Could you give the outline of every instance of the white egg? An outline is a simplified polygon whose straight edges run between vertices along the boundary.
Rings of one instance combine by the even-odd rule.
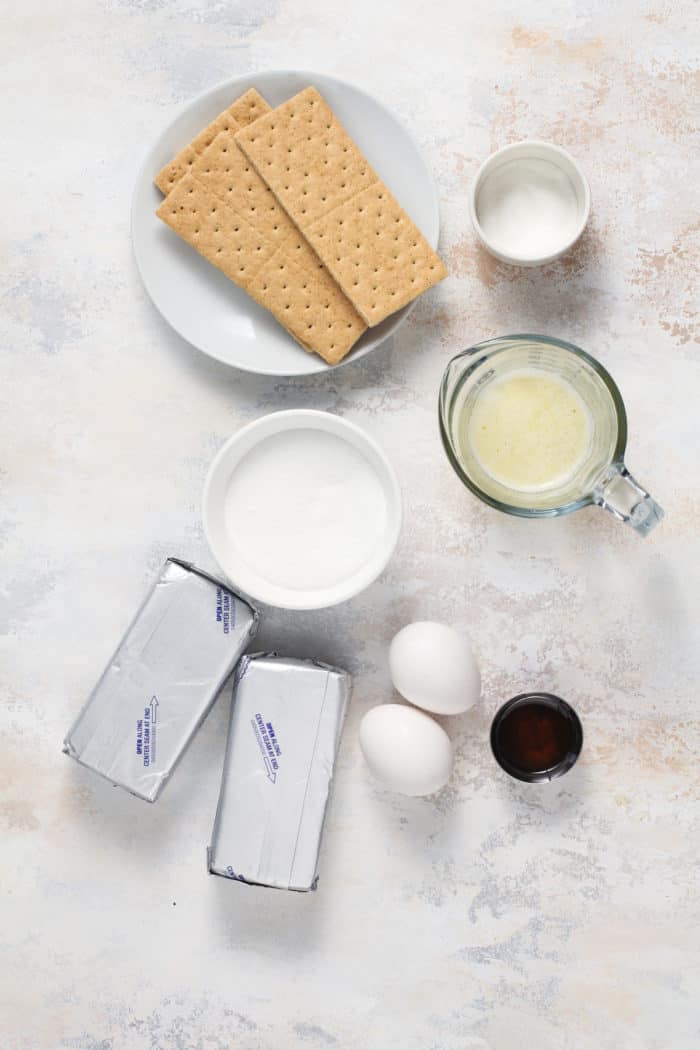
[[[451,741],[441,726],[428,715],[416,709],[397,704],[386,704],[370,709],[362,719],[359,732],[361,750],[372,774],[389,789],[411,796],[420,796],[433,794],[445,786],[451,774],[453,765],[453,753]]]
[[[389,660],[391,679],[398,692],[411,703],[434,713],[449,715],[464,712],[477,702],[481,689],[481,676],[469,640],[449,626],[435,622],[419,621],[408,625],[397,633],[390,645]]]

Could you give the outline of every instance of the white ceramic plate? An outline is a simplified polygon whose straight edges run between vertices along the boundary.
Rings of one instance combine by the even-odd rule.
[[[233,79],[193,100],[159,136],[146,157],[137,179],[132,206],[132,237],[137,264],[149,295],[159,312],[182,337],[211,357],[248,372],[273,375],[305,375],[326,371],[329,367],[319,356],[303,351],[266,311],[199,255],[154,215],[163,197],[152,182],[159,169],[238,96],[255,86],[273,108],[311,84],[321,92],[361,150],[433,247],[438,247],[439,213],[436,186],[417,145],[409,132],[382,104],[358,88],[331,77],[308,72],[280,71],[245,75]],[[411,309],[410,304],[367,332],[343,362],[355,360],[371,351],[396,331]]]
[[[203,516],[205,532],[210,549],[219,566],[234,586],[256,600],[279,608],[311,610],[331,606],[351,598],[369,586],[381,573],[392,556],[399,537],[402,518],[401,492],[394,469],[380,446],[361,428],[337,415],[321,411],[301,409],[271,413],[246,425],[227,441],[213,460],[206,479],[203,496]],[[232,476],[243,459],[262,442],[273,436],[295,430],[322,431],[346,442],[361,454],[374,471],[383,491],[386,508],[385,524],[374,548],[363,563],[338,582],[313,589],[289,588],[270,579],[242,556],[231,536],[226,507]],[[280,528],[284,528],[284,506],[279,511]]]

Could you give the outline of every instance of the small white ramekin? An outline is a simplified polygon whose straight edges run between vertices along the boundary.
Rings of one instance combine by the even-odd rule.
[[[402,504],[400,488],[394,469],[380,446],[361,428],[337,415],[317,410],[287,410],[266,415],[245,426],[231,437],[218,452],[209,469],[203,492],[203,518],[206,537],[214,558],[232,584],[251,598],[272,606],[286,609],[309,610],[328,607],[352,598],[366,588],[379,576],[392,556],[399,537],[402,519]],[[228,539],[225,517],[226,497],[233,471],[244,456],[262,441],[275,434],[296,429],[315,429],[329,433],[347,442],[362,454],[376,473],[384,492],[387,510],[385,530],[370,558],[349,577],[328,587],[305,590],[293,589],[276,584],[260,575],[253,567],[237,558]],[[281,508],[281,528],[283,528],[283,508]]]
[[[591,204],[591,197],[589,184],[578,162],[563,148],[544,141],[528,140],[506,146],[495,152],[483,162],[472,185],[469,201],[471,220],[475,231],[483,246],[496,258],[506,263],[522,266],[536,266],[545,264],[561,257],[578,241],[588,221]],[[529,159],[546,160],[559,168],[568,178],[576,195],[577,207],[577,222],[574,232],[569,234],[555,250],[538,257],[519,254],[517,249],[505,250],[502,243],[496,245],[486,235],[479,219],[479,195],[486,181],[492,173],[505,164]]]

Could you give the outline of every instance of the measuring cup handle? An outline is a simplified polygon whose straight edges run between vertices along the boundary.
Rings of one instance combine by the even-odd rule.
[[[628,523],[642,536],[646,536],[664,518],[664,511],[653,499],[650,495],[634,478],[623,463],[615,463],[610,466],[596,486],[593,493],[595,503],[611,512],[618,520]]]

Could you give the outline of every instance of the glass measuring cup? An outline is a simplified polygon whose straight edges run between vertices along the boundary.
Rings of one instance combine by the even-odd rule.
[[[560,516],[590,505],[603,506],[619,520],[628,523],[641,535],[647,535],[662,519],[664,511],[631,475],[624,462],[627,437],[627,419],[621,395],[611,376],[596,359],[574,345],[549,337],[525,334],[502,337],[486,341],[460,353],[449,363],[442,379],[439,398],[439,416],[442,441],[452,466],[465,485],[484,502],[506,513],[531,518]],[[591,420],[589,445],[573,471],[562,478],[536,488],[518,489],[489,474],[475,454],[469,440],[469,421],[479,398],[492,382],[514,372],[548,376],[568,383],[583,402]]]

